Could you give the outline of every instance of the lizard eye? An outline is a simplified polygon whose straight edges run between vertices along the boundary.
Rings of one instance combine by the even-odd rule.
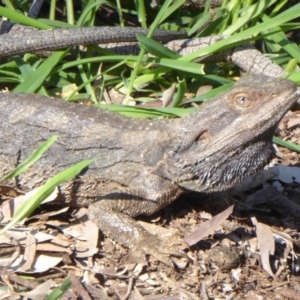
[[[248,99],[244,96],[240,96],[240,98],[239,96],[237,100],[239,104],[244,105],[246,104],[247,100]]]
[[[245,94],[239,94],[235,96],[235,100],[236,102],[239,106],[243,106],[244,107],[249,105],[248,96]]]

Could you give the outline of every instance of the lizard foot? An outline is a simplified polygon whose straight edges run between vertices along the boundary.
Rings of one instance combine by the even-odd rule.
[[[134,242],[131,249],[136,253],[142,253],[151,255],[158,259],[161,262],[171,267],[175,267],[171,257],[173,256],[178,257],[185,257],[189,259],[186,254],[182,249],[187,247],[187,244],[182,240],[178,234],[174,234],[166,236],[161,236],[152,234],[147,231],[142,227],[141,234],[141,238]]]
[[[162,262],[169,266],[174,267],[171,256],[182,257],[187,257],[184,251],[180,250],[179,246],[187,244],[178,236],[174,234],[166,236],[161,236],[153,234],[148,231],[141,225],[129,216],[122,213],[103,209],[98,203],[94,203],[89,206],[88,213],[89,218],[98,226],[102,232],[118,243],[126,247],[127,247],[135,253],[143,253],[152,255]]]

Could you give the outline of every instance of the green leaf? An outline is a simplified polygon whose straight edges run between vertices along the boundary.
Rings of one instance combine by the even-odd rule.
[[[45,299],[46,300],[56,300],[58,299],[71,287],[72,283],[70,278],[67,278],[61,285],[53,290]]]
[[[137,38],[141,44],[142,47],[148,52],[155,56],[160,57],[165,57],[173,59],[176,59],[180,57],[180,55],[165,47],[160,43],[146,37],[140,34],[137,34]]]
[[[279,145],[290,149],[294,151],[300,152],[300,145],[290,142],[286,141],[284,141],[276,137],[273,137],[273,142]]]
[[[62,184],[62,183],[71,179],[77,175],[85,168],[95,160],[86,160],[81,162],[80,162],[69,168],[61,172],[52,178],[47,181],[47,183],[40,187],[34,195],[25,203],[18,209],[14,215],[12,220],[0,231],[0,235],[2,234],[19,222],[30,215],[54,190],[58,185]]]
[[[179,107],[181,104],[184,97],[184,95],[186,91],[187,87],[186,82],[185,80],[178,80],[178,84],[177,93],[175,95],[174,100],[172,106],[173,107]]]
[[[111,111],[117,112],[123,115],[134,118],[152,118],[156,117],[156,118],[161,116],[172,117],[176,116],[181,117],[187,115],[196,109],[194,108],[187,108],[189,109],[164,107],[158,108],[144,108],[128,106],[120,105],[112,105],[101,104],[96,106],[99,107],[103,109],[107,109]]]
[[[252,35],[258,35],[262,31],[274,28],[284,23],[299,17],[300,4],[298,4],[288,9],[279,15],[269,20],[262,23],[258,23],[258,24],[239,33],[231,36],[214,44],[197,51],[193,53],[180,58],[180,60],[185,61],[190,61],[206,55],[209,55],[218,51],[226,49],[231,47],[234,45],[238,45],[246,43],[245,39],[249,39]]]
[[[231,35],[236,32],[240,29],[246,24],[250,22],[255,18],[259,16],[262,13],[269,7],[274,4],[278,0],[273,0],[269,1],[259,1],[256,3],[252,5],[245,7],[238,12],[242,16],[235,21],[237,22],[233,22],[233,24],[224,30],[223,34],[226,35]]]
[[[174,68],[181,71],[198,74],[204,74],[204,72],[202,68],[202,64],[201,64],[194,62],[189,62],[180,60],[180,59],[175,61],[171,59],[165,58],[160,58],[162,59],[157,59],[157,63],[158,61],[160,65],[170,68]]]
[[[300,84],[300,72],[294,72],[286,76],[284,76],[284,77],[293,81],[299,86]]]
[[[13,178],[19,175],[24,172],[40,158],[58,138],[58,136],[52,136],[46,141],[36,150],[22,163],[16,168],[11,172],[4,177],[0,179],[0,183],[5,181],[6,180]]]
[[[278,25],[277,27],[275,27],[271,30],[269,30],[270,33],[274,33],[267,37],[267,40],[272,39],[275,43],[277,46],[281,47],[295,59],[300,63],[300,55],[299,46],[291,41],[287,38],[284,32],[283,33]],[[268,21],[271,19],[267,16],[263,14],[262,18],[264,22]]]
[[[36,20],[26,16],[20,13],[7,8],[1,7],[0,5],[0,16],[6,17],[7,18],[16,23],[34,27],[42,29],[51,29],[51,27]]]
[[[44,82],[51,72],[57,63],[63,59],[66,54],[67,54],[68,50],[64,50],[66,51],[58,51],[52,54],[51,56],[44,60],[44,61],[38,68],[31,76],[27,78],[12,91],[17,92],[32,93],[42,86]]]

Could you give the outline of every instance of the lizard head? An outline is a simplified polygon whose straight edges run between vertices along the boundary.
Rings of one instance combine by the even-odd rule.
[[[269,163],[274,154],[272,143],[272,137],[280,120],[299,96],[296,85],[291,81],[279,78],[274,78],[261,75],[248,75],[239,80],[232,89],[208,101],[192,114],[181,120],[176,150],[171,152],[169,158],[174,166],[176,176],[171,179],[180,186],[189,190],[208,192],[228,189],[248,177],[252,175]]]

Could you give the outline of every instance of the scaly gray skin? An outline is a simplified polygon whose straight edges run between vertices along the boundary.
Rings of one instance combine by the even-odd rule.
[[[191,6],[200,9],[205,7],[206,5],[207,0],[187,0],[184,4],[184,6]],[[222,2],[222,0],[212,0],[210,3],[210,7],[213,8],[221,6]]]
[[[20,26],[15,25],[12,32],[0,35],[0,58],[15,55],[46,50],[55,50],[75,46],[82,45],[114,43],[119,42],[133,42],[137,41],[137,34],[148,35],[148,30],[135,27],[88,27],[66,29],[37,30],[30,27]],[[172,40],[180,39],[186,37],[186,34],[182,32],[175,32],[160,30],[156,30],[152,38],[155,40],[166,43]]]
[[[269,162],[273,155],[272,136],[279,121],[298,97],[296,85],[288,80],[258,75],[244,77],[229,91],[203,104],[197,111],[182,119],[162,120],[133,120],[120,115],[93,107],[71,104],[61,101],[35,95],[5,93],[0,95],[0,131],[1,135],[0,154],[0,177],[6,174],[26,158],[44,141],[52,135],[59,135],[59,139],[30,170],[18,177],[18,187],[23,190],[29,190],[40,185],[52,176],[62,170],[84,159],[97,158],[95,162],[77,178],[61,186],[59,199],[64,205],[89,206],[88,216],[109,236],[118,242],[130,248],[143,250],[171,266],[170,254],[181,255],[174,245],[179,239],[173,239],[161,241],[159,237],[152,235],[135,222],[132,217],[152,214],[173,201],[182,193],[188,191],[214,192],[228,189],[259,170]]]
[[[207,0],[186,0],[184,4],[183,3],[183,7],[192,7],[196,9],[202,9],[206,6]],[[222,2],[222,0],[213,0],[211,1],[210,2],[210,8],[215,8],[221,6]],[[154,8],[158,7],[158,5],[163,1],[159,0],[152,0],[151,5]]]

